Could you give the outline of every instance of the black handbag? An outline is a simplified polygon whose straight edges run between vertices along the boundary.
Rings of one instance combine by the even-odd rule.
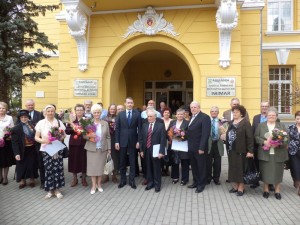
[[[247,166],[243,176],[244,184],[255,184],[259,182],[260,178],[260,173],[257,169],[253,159],[254,158],[250,159],[251,158],[247,159]]]

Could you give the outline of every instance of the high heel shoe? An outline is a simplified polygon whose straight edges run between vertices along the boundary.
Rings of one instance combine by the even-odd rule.
[[[97,188],[93,189],[91,189],[90,193],[91,195],[95,194]]]
[[[269,192],[263,192],[263,197],[267,199],[269,196]]]
[[[275,193],[275,197],[277,200],[281,200],[282,197],[280,193]]]
[[[244,195],[245,191],[245,190],[241,191],[237,191],[236,195],[239,196],[239,197]]]
[[[78,179],[77,178],[75,179],[74,177],[73,179],[70,186],[73,187],[75,187],[78,183]]]

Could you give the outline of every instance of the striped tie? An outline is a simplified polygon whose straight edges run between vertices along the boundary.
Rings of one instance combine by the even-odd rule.
[[[151,143],[152,131],[152,124],[151,122],[148,130],[147,140],[146,147],[149,149],[151,147]]]

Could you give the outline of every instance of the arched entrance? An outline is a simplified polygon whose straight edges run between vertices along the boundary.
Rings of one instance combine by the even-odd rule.
[[[150,37],[140,36],[131,39],[120,46],[111,56],[104,70],[103,87],[103,103],[107,105],[113,102],[118,103],[123,102],[126,96],[132,96],[135,101],[136,107],[143,105],[147,99],[151,98],[157,101],[161,100],[167,94],[167,101],[172,100],[172,95],[177,97],[181,94],[182,100],[187,104],[192,92],[193,99],[200,100],[200,88],[195,88],[200,86],[200,72],[199,67],[194,57],[187,48],[175,39],[165,36],[160,36]],[[150,83],[153,85],[151,88]]]

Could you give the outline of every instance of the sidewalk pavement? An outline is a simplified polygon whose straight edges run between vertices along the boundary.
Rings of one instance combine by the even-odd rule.
[[[227,158],[223,156],[221,183],[220,187],[212,183],[206,186],[205,191],[197,195],[194,189],[189,189],[185,186],[173,185],[170,177],[163,177],[161,193],[155,193],[153,189],[149,191],[144,190],[145,186],[141,184],[143,180],[141,175],[136,179],[137,189],[133,190],[129,185],[119,190],[116,184],[110,182],[103,185],[104,193],[95,192],[94,196],[90,194],[90,187],[84,187],[80,184],[73,188],[69,187],[73,175],[67,172],[67,160],[65,160],[65,168],[66,186],[61,190],[65,198],[61,199],[52,198],[45,201],[46,192],[39,189],[39,182],[35,188],[26,187],[22,190],[18,189],[18,185],[13,179],[15,167],[10,167],[8,186],[0,185],[0,225],[26,225],[57,224],[61,225],[68,224],[72,225],[79,224],[94,224],[137,225],[141,224],[184,225],[193,224],[198,225],[227,224],[231,225],[264,224],[300,224],[300,198],[296,193],[289,171],[285,171],[282,187],[282,201],[277,200],[272,192],[268,200],[262,197],[262,185],[254,190],[247,187],[243,197],[238,197],[227,192],[232,186],[224,181],[227,179]],[[190,175],[190,184],[193,179]],[[87,183],[91,184],[90,178]]]

